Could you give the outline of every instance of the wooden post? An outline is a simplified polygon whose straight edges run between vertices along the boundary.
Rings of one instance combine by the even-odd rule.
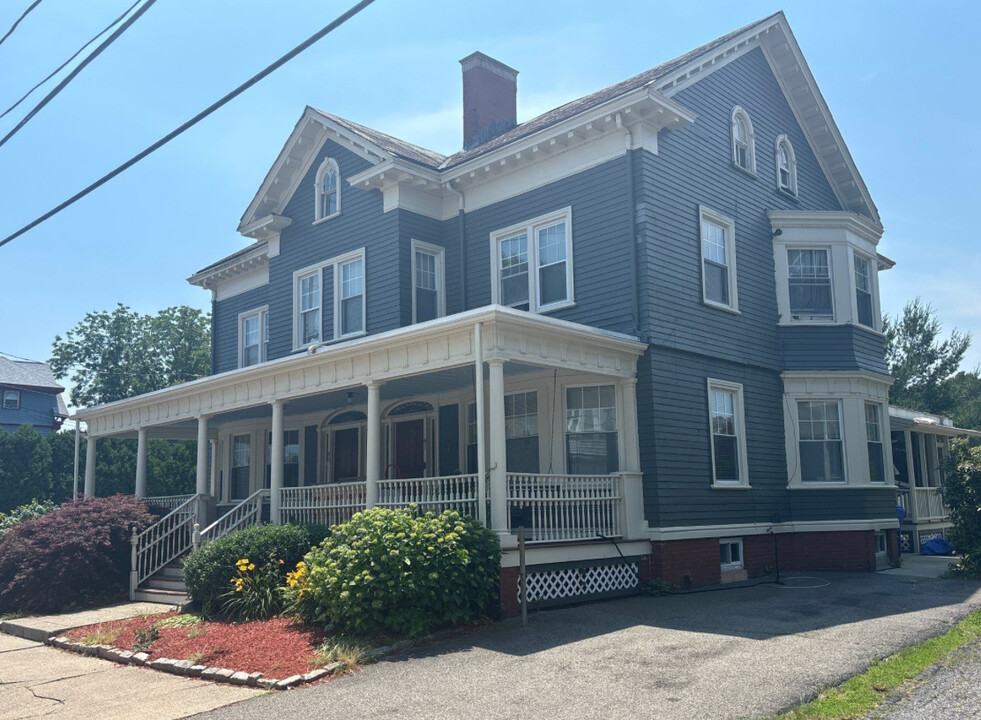
[[[518,528],[519,569],[519,587],[521,608],[522,626],[527,626],[528,620],[527,578],[526,573],[525,534],[525,528],[523,525]]]
[[[131,531],[131,559],[130,588],[129,597],[131,601],[135,600],[135,595],[138,585],[139,580],[138,565],[138,538],[136,528],[134,525]]]

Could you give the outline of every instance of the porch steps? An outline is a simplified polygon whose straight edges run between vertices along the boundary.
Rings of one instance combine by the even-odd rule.
[[[172,605],[182,605],[190,602],[183,576],[183,561],[178,559],[164,567],[142,583],[135,593],[135,597],[137,601],[151,602]]]

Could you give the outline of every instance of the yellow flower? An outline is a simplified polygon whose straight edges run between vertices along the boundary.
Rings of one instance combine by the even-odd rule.
[[[247,570],[251,571],[255,570],[256,567],[254,563],[249,563],[247,567]]]

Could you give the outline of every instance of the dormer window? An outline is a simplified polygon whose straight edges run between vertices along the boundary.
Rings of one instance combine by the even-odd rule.
[[[776,142],[776,166],[777,186],[779,190],[797,196],[797,179],[795,155],[791,144],[786,135],[781,135]]]
[[[2,406],[4,410],[19,410],[21,406],[21,400],[20,391],[16,390],[3,390],[3,397]]]
[[[755,152],[753,128],[748,115],[741,107],[737,106],[732,110],[731,119],[732,161],[735,166],[747,172],[755,174]]]
[[[315,221],[325,220],[339,214],[340,210],[339,170],[336,161],[327,157],[321,165],[316,176]]]

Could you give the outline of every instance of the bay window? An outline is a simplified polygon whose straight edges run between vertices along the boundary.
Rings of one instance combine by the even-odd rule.
[[[801,478],[804,483],[815,482],[845,482],[841,408],[840,401],[798,401],[799,455]]]
[[[829,252],[827,249],[798,249],[792,248],[787,250],[788,256],[788,283],[791,318],[798,321],[834,321],[834,310]]]
[[[614,384],[599,386],[571,387],[566,389],[566,471],[570,474],[601,475],[617,472],[619,468],[616,392]]]
[[[881,417],[881,408],[878,404],[867,402],[864,404],[866,435],[869,465],[869,474],[870,482],[877,483],[886,483],[882,422]]]
[[[870,328],[875,328],[871,264],[869,260],[855,253],[854,258],[854,270],[857,316],[858,323]]]

